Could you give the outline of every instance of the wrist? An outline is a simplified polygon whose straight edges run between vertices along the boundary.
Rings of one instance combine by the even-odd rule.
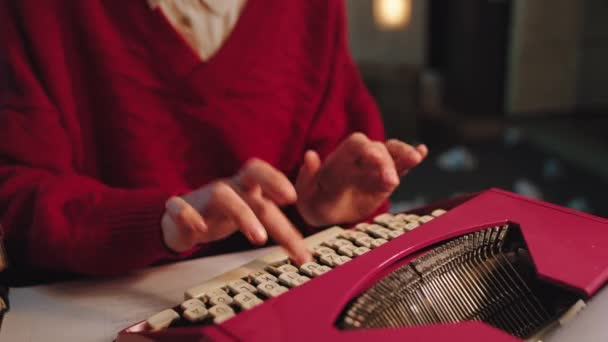
[[[181,253],[189,249],[188,247],[182,246],[183,244],[179,240],[178,228],[176,224],[170,216],[166,209],[161,218],[160,226],[164,244],[167,249],[172,253],[176,254]]]

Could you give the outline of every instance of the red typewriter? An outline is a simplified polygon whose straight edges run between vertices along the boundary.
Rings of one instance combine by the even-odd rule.
[[[334,227],[307,238],[306,242],[314,253],[316,261],[296,266],[279,250],[186,291],[184,301],[120,332],[117,341],[192,341],[207,340],[230,341],[236,340],[259,341],[409,341],[469,340],[498,341],[543,340],[584,307],[604,285],[608,277],[608,221],[603,219],[496,189],[435,204],[403,214],[382,214],[369,223],[361,223],[347,230]]]

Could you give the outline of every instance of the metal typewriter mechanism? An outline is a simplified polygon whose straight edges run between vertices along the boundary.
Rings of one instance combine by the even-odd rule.
[[[605,284],[608,271],[608,223],[604,220],[497,190],[489,190],[482,193],[448,201],[403,214],[381,214],[371,223],[360,223],[349,230],[333,227],[307,238],[306,242],[316,260],[299,266],[295,265],[279,250],[186,291],[183,302],[121,332],[117,341],[232,340],[346,340],[350,341],[420,339],[432,340],[455,339],[506,341],[516,340],[541,341],[551,337],[552,333],[583,309],[586,301]]]

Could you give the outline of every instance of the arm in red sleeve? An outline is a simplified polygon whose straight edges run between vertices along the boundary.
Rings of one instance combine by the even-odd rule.
[[[2,82],[0,89],[0,222],[4,228],[8,253],[14,267],[37,267],[50,270],[75,272],[87,274],[115,274],[145,266],[171,255],[163,245],[160,221],[164,208],[164,202],[170,194],[158,189],[127,190],[109,187],[79,171],[73,159],[75,145],[66,132],[65,119],[60,111],[56,109],[45,88],[44,78],[39,73],[24,29],[16,21],[6,1],[0,2],[0,22],[4,23],[0,35],[0,78]]]

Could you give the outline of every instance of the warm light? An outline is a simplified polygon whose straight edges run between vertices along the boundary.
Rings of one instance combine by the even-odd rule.
[[[392,30],[401,29],[407,26],[411,20],[412,10],[412,0],[374,0],[373,5],[373,12],[376,23],[381,29]]]

